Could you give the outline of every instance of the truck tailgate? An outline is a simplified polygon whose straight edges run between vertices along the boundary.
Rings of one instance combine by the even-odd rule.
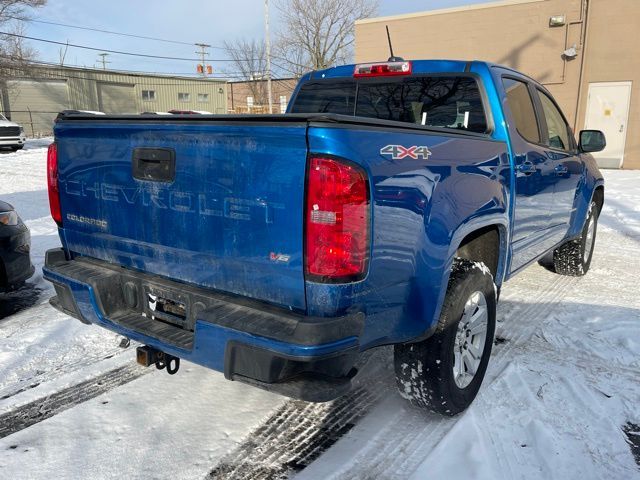
[[[307,152],[305,122],[188,121],[184,120],[146,121],[142,119],[61,121],[54,127],[58,149],[58,173],[63,223],[62,234],[64,246],[75,255],[87,256],[206,288],[213,288],[301,310],[305,308],[303,260],[303,221],[304,187]]]

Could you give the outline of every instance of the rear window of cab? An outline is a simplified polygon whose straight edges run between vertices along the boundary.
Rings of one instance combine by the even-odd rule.
[[[360,80],[324,80],[308,82],[301,87],[294,101],[291,113],[330,113],[397,121],[419,125],[481,133],[487,132],[487,122],[480,91],[476,79],[466,76],[437,76],[387,78]]]

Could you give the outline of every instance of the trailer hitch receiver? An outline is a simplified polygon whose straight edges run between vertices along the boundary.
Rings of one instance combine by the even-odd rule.
[[[136,353],[137,363],[143,366],[148,367],[154,364],[158,370],[166,369],[170,375],[177,373],[180,367],[180,359],[152,347],[148,346],[141,347],[137,347]]]

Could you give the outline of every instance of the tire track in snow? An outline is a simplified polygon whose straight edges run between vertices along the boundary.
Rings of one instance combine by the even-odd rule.
[[[269,479],[287,479],[291,474],[301,471],[355,426],[356,422],[368,413],[379,399],[380,395],[365,388],[357,388],[348,394],[333,401],[320,404],[295,400],[289,401],[256,430],[249,435],[246,440],[220,462],[208,475],[207,479],[242,479],[246,480]]]
[[[559,277],[554,283],[555,285],[549,290],[556,293],[549,299],[545,298],[542,309],[531,308],[541,305],[539,303],[535,303],[526,308],[524,318],[528,318],[531,313],[535,310],[539,321],[528,324],[528,328],[522,329],[505,350],[503,355],[499,358],[500,364],[498,368],[501,371],[505,369],[511,360],[510,354],[515,348],[523,345],[523,341],[529,340],[536,330],[545,323],[547,316],[555,306],[559,304],[561,299],[560,296],[576,284],[578,280],[574,277]],[[490,429],[487,431],[492,443],[492,449],[498,453],[495,457],[500,465],[503,472],[507,472],[504,478],[514,478],[514,472],[518,471],[517,466],[525,463],[522,457],[522,448],[518,449],[514,445],[510,445],[507,452],[493,431]],[[489,420],[485,411],[480,410],[479,415],[486,424],[490,424]],[[507,389],[503,394],[512,397],[512,392]],[[500,377],[492,378],[491,385],[500,378]],[[514,397],[513,402],[517,401]]]
[[[456,419],[429,416],[426,422],[423,417],[416,421],[416,410],[407,409],[391,423],[383,427],[372,441],[369,446],[360,452],[353,463],[345,472],[333,478],[348,479],[379,478],[404,478],[410,476],[424,460],[424,453],[430,451],[447,433],[457,423]],[[485,387],[496,379],[511,360],[511,352],[529,339],[543,320],[577,282],[576,278],[559,276],[539,290],[537,299],[523,308],[519,308],[503,313],[508,316],[500,323],[508,323],[502,327],[508,341],[493,350],[490,363],[491,371],[485,381]],[[522,290],[531,290],[531,286],[525,286],[502,297],[503,302],[513,297],[519,297]],[[516,319],[517,325],[509,324],[509,318]],[[415,423],[423,423],[418,428]],[[502,317],[500,310],[497,316]]]
[[[622,426],[622,431],[624,432],[628,444],[635,461],[639,468],[640,466],[640,425],[635,424],[631,422],[627,422],[626,424]]]
[[[59,360],[59,366],[52,370],[43,372],[39,371],[32,375],[28,376],[20,377],[18,383],[10,383],[0,387],[0,400],[5,400],[57,378],[63,375],[75,372],[90,365],[92,365],[101,361],[110,359],[126,351],[119,347],[115,347],[114,349],[103,352],[99,355],[93,356],[88,355],[83,359],[69,362],[65,362],[63,358]]]
[[[558,277],[551,283],[547,289],[542,291],[537,302],[530,304],[522,310],[509,316],[519,315],[519,322],[525,321],[524,325],[515,336],[507,337],[509,341],[500,348],[496,350],[491,359],[493,375],[489,371],[483,383],[484,388],[493,383],[507,366],[511,362],[513,350],[522,347],[531,338],[535,331],[543,322],[556,305],[560,303],[565,293],[578,281],[574,277]],[[395,465],[396,462],[391,462],[388,472],[401,471],[407,476],[415,470],[423,460],[422,456],[416,454],[424,448],[424,438],[420,438],[417,442],[414,442],[412,454],[397,457],[403,460],[401,465]],[[441,422],[438,426],[445,431],[439,436],[438,441],[454,426],[457,420],[451,422]],[[538,322],[527,321],[538,318]]]
[[[132,381],[151,371],[136,364],[132,364],[117,368],[91,379],[72,386],[43,398],[36,400],[0,415],[0,439],[29,427],[77,405],[96,397],[117,387]]]

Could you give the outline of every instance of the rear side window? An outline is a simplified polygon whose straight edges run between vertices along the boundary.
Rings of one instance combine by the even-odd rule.
[[[307,84],[301,88],[292,108],[292,113],[339,113],[379,119],[397,121],[433,127],[454,129],[482,133],[487,131],[487,121],[479,88],[474,78],[459,76],[427,76],[396,79],[369,79],[358,82],[354,80],[338,83],[333,80]]]
[[[545,93],[538,90],[538,94],[543,108],[548,132],[548,142],[546,142],[549,147],[566,151],[571,150],[572,146],[569,134],[569,128],[561,113],[554,103]]]
[[[535,143],[540,143],[540,135],[532,99],[526,83],[510,78],[504,78],[503,83],[507,96],[507,101],[515,122],[516,129],[525,140]]]
[[[327,81],[313,83],[306,83],[300,90],[295,98],[295,102],[292,108],[292,113],[330,113],[348,115],[353,115],[354,113],[356,90],[356,84],[352,81],[343,82]]]

